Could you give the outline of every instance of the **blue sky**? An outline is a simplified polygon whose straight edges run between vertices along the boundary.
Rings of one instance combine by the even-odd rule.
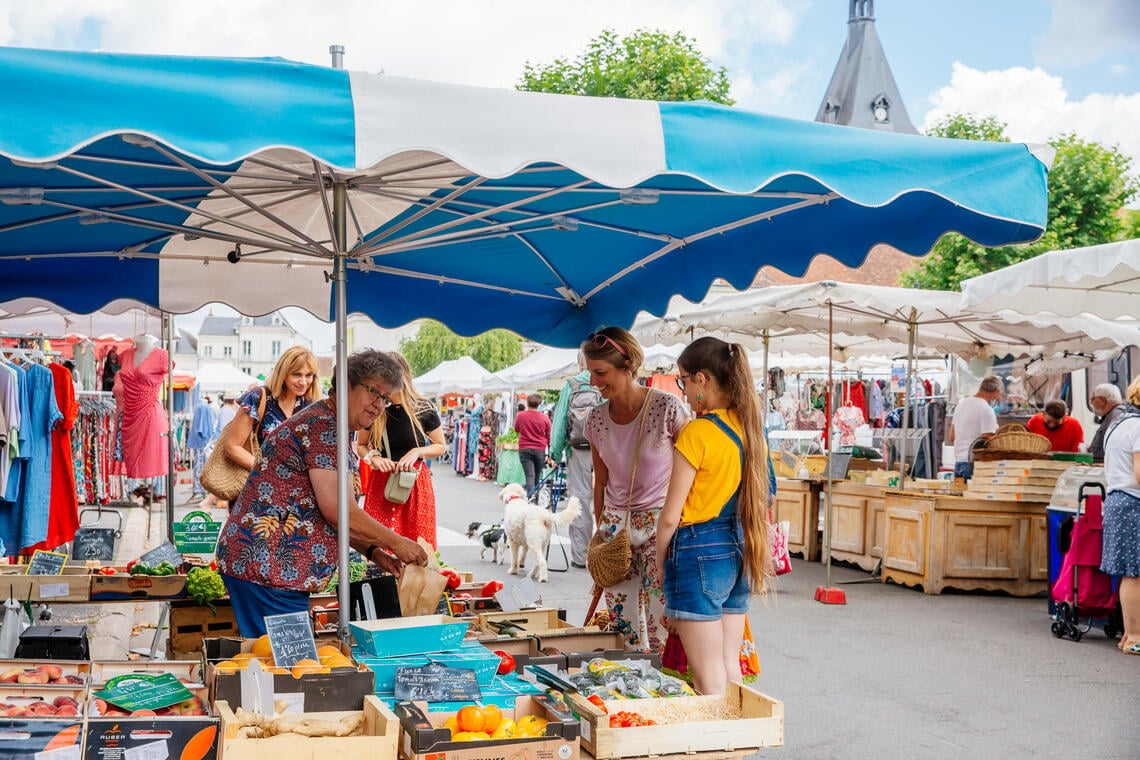
[[[277,56],[326,65],[328,44],[345,44],[347,68],[494,87],[512,87],[525,63],[576,55],[592,37],[608,26],[623,34],[643,27],[686,32],[715,64],[726,68],[741,107],[805,119],[813,119],[845,40],[848,0],[436,0],[429,2],[382,0],[37,0],[0,0],[0,45],[187,55]],[[1012,139],[1041,142],[1067,130],[1125,151],[1140,171],[1140,0],[875,0],[876,27],[911,118],[919,128],[940,116],[961,111],[995,116],[1006,122]]]

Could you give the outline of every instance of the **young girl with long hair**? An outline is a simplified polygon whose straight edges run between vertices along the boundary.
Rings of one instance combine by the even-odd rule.
[[[697,417],[678,436],[668,491],[658,524],[657,562],[664,572],[665,615],[681,639],[699,691],[705,694],[724,694],[728,681],[741,681],[740,652],[751,594],[765,592],[767,578],[772,575],[767,516],[770,500],[768,462],[761,412],[746,354],[741,346],[706,336],[691,343],[678,358],[678,385]]]
[[[404,357],[397,352],[388,352],[389,356],[401,366],[402,378],[400,386],[390,394],[384,409],[369,429],[359,433],[357,440],[358,453],[372,471],[367,476],[364,509],[367,514],[400,535],[413,540],[421,537],[436,546],[436,508],[430,469],[424,460],[440,456],[447,450],[440,418],[431,401],[418,392],[412,381],[412,373]],[[405,504],[390,503],[383,494],[390,474],[398,471],[417,471],[416,481]],[[385,432],[390,450],[385,444]]]

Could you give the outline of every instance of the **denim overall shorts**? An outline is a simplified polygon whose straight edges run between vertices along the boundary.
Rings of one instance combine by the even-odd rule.
[[[743,557],[744,542],[743,531],[737,507],[740,484],[715,518],[707,521],[678,527],[671,541],[664,574],[665,615],[675,619],[702,621],[718,621],[724,614],[744,614],[748,612],[751,592],[744,572]],[[737,445],[743,463],[743,446],[737,434],[715,414],[708,414],[703,417],[713,422]]]

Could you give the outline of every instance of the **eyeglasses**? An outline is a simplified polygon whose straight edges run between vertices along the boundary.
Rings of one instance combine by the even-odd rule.
[[[365,388],[370,394],[373,400],[378,400],[382,402],[384,407],[386,408],[391,405],[392,401],[389,396],[385,394],[378,389],[370,385],[363,383],[358,383],[360,386]]]
[[[684,378],[687,378],[693,376],[690,374],[679,374],[676,378],[676,384],[680,390],[684,391],[685,387],[685,382]]]
[[[609,345],[618,351],[623,357],[628,359],[629,355],[625,348],[608,336],[598,331],[587,336],[587,340],[592,342],[597,348],[603,348]]]

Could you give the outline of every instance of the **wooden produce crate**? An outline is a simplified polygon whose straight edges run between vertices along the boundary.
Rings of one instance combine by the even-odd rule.
[[[138,660],[136,661],[95,661],[90,664],[91,682],[96,688],[114,677],[133,674],[157,674],[170,673],[186,685],[204,686],[201,660]]]
[[[784,708],[782,703],[746,685],[729,683],[726,695],[624,700],[607,701],[613,712],[628,711],[659,721],[662,725],[610,729],[608,715],[576,692],[567,693],[566,697],[580,721],[582,746],[598,760],[655,755],[687,754],[699,752],[753,750],[782,746],[784,741]],[[715,716],[709,720],[698,720],[701,714]]]
[[[25,575],[26,566],[16,565],[4,565],[0,571],[0,593],[6,593],[20,600],[29,600],[33,602],[73,602],[90,600],[91,577],[87,568],[81,565],[67,566],[61,575]]]
[[[140,599],[180,599],[186,597],[185,587],[187,577],[184,573],[164,576],[130,575],[122,568],[119,573],[112,575],[93,575],[90,579],[90,598],[94,601],[122,601]]]
[[[363,735],[342,737],[307,737],[294,734],[287,734],[265,739],[239,737],[239,726],[229,703],[223,700],[214,704],[222,725],[219,760],[325,760],[396,760],[400,725],[394,713],[382,702],[374,696],[368,695],[363,702],[364,723]],[[353,711],[305,713],[304,717],[338,722],[342,717],[354,714]]]
[[[557,609],[549,608],[540,608],[535,610],[487,612],[478,615],[477,619],[480,627],[490,633],[497,635],[498,631],[491,623],[511,623],[523,629],[526,633],[540,636],[561,633],[581,633],[601,630],[596,626],[574,626],[559,618]]]
[[[228,599],[219,599],[214,601],[215,611],[192,600],[181,600],[172,602],[170,610],[170,643],[167,651],[168,656],[178,659],[191,659],[200,660],[204,638],[220,638],[241,637],[231,604]]]

